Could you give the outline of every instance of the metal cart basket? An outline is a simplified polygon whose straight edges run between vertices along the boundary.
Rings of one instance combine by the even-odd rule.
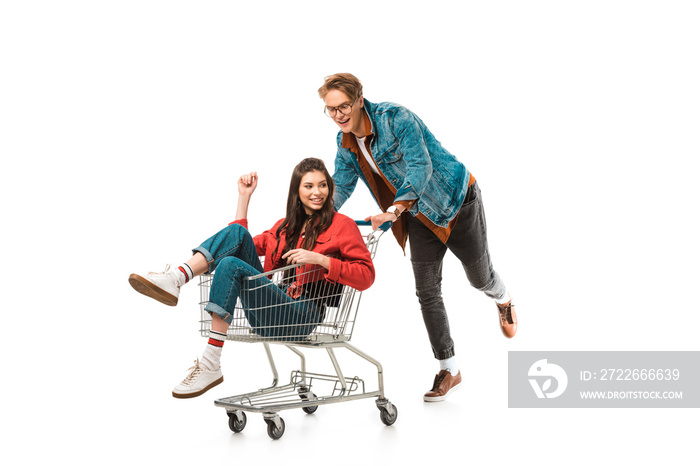
[[[323,269],[318,266],[296,264],[249,277],[245,280],[227,335],[227,340],[246,342],[261,342],[264,346],[273,376],[272,386],[253,392],[215,400],[215,405],[226,409],[230,430],[241,433],[247,422],[245,411],[262,413],[267,426],[268,435],[273,439],[279,439],[285,431],[285,423],[279,414],[280,410],[299,408],[309,414],[314,413],[320,405],[375,397],[381,420],[385,425],[392,425],[397,419],[397,409],[384,395],[383,370],[380,363],[350,344],[362,293],[350,287],[323,280]],[[377,367],[378,390],[367,391],[363,380],[357,377],[345,377],[334,353],[334,348],[344,348]],[[292,372],[288,385],[279,385],[279,377],[269,344],[279,344],[287,347],[300,358],[300,369]],[[306,360],[301,348],[324,348],[334,368],[335,374],[319,374],[306,371]],[[208,302],[213,273],[200,276],[201,335],[207,337],[211,328],[211,316],[203,309]],[[388,228],[388,224],[366,235],[366,244],[373,258],[379,239]],[[357,221],[360,226],[369,223]]]

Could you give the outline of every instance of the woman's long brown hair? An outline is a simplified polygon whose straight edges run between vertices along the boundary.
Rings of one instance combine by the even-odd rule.
[[[281,255],[283,255],[291,249],[295,249],[307,218],[309,221],[305,232],[305,238],[302,248],[310,251],[314,246],[318,236],[330,226],[335,212],[333,199],[334,191],[334,181],[327,170],[323,161],[316,158],[305,158],[294,169],[291,177],[285,218],[276,231],[277,239],[277,245],[272,255],[274,259],[280,244],[281,233],[285,233],[286,243]],[[321,209],[313,212],[309,217],[306,213],[299,197],[299,190],[303,176],[312,171],[319,171],[325,176],[328,188],[328,195]]]

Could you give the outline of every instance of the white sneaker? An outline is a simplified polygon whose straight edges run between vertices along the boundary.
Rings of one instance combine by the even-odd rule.
[[[172,395],[177,398],[190,398],[199,396],[215,386],[223,382],[223,377],[220,366],[217,370],[210,370],[196,359],[194,366],[187,370],[191,370],[190,374],[177,386],[173,390]]]
[[[150,272],[144,276],[132,273],[129,277],[129,282],[135,290],[164,304],[171,306],[177,305],[180,290],[174,271],[170,271],[170,264],[168,264],[163,272],[158,273]]]

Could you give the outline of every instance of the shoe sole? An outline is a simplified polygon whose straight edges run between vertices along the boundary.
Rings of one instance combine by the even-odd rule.
[[[201,395],[210,389],[222,383],[223,381],[223,375],[221,377],[202,389],[196,392],[186,393],[180,393],[172,392],[173,397],[183,399],[196,397]]]
[[[453,393],[461,388],[462,381],[460,383],[452,387],[445,395],[441,396],[432,397],[425,395],[424,396],[424,401],[427,402],[438,402],[443,401]]]
[[[158,287],[148,280],[137,274],[131,274],[129,277],[129,283],[136,291],[169,306],[176,306],[179,298],[171,294]]]

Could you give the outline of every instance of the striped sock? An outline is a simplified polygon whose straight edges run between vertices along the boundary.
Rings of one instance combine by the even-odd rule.
[[[220,366],[220,359],[225,339],[226,339],[226,334],[213,331],[210,331],[208,343],[201,359],[201,362],[205,364],[210,370],[217,370]]]
[[[178,286],[182,286],[191,280],[194,276],[193,270],[191,268],[187,263],[183,263],[183,264],[177,267],[176,277],[177,277]]]

